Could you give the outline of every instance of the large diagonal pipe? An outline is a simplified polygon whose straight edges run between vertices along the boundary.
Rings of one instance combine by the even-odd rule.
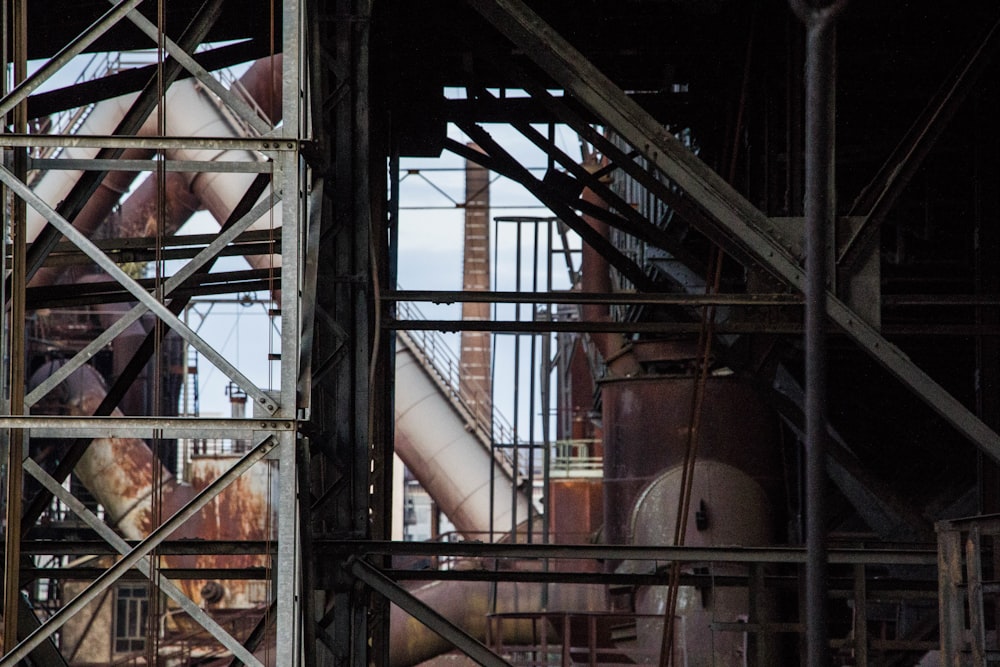
[[[163,465],[144,440],[136,438],[106,437],[93,439],[74,469],[76,477],[105,509],[109,521],[123,537],[132,540],[143,540],[160,522],[159,516],[168,517],[192,499],[197,491],[225,472],[226,461],[200,468],[202,476],[188,484],[180,484]],[[206,530],[210,527],[214,539],[255,541],[271,539],[274,522],[266,501],[274,492],[260,481],[269,477],[246,475],[220,494],[218,498],[204,507],[175,533],[176,538],[204,539]],[[32,410],[32,414],[91,416],[105,397],[106,387],[98,372],[90,366],[83,366],[73,373]],[[178,585],[195,601],[205,598],[202,603],[229,607],[247,605],[246,586],[216,584],[205,591],[206,580],[185,580]],[[266,556],[171,556],[172,567],[264,567]],[[62,365],[63,361],[49,361],[36,370],[29,382],[29,388],[37,385]],[[115,410],[112,415],[121,416],[122,412]]]
[[[254,178],[254,174],[219,172],[187,172],[166,174],[165,207],[169,220],[181,220],[195,197],[220,223],[225,221]],[[197,81],[183,80],[172,85],[166,96],[167,109],[183,109],[184,113],[170,113],[164,132],[172,136],[239,136],[239,130],[201,90]],[[252,100],[257,111],[273,124],[281,118],[281,55],[255,62],[234,86],[239,93]],[[111,172],[74,222],[79,229],[89,235],[108,218],[110,212],[132,185],[137,172]],[[138,95],[129,95],[98,102],[76,133],[82,135],[110,135],[131,107]],[[83,172],[79,170],[49,170],[32,189],[47,202],[54,205],[67,196]],[[259,155],[246,151],[208,150],[179,150],[167,151],[166,159],[211,162],[243,162],[260,160]],[[160,194],[156,177],[152,174],[127,201],[130,212],[155,212]],[[45,219],[36,211],[29,209],[27,238],[33,241],[46,225]],[[66,148],[62,157],[76,159],[92,159],[98,154],[98,148]],[[139,136],[155,136],[158,132],[157,114],[152,114],[139,131]],[[273,268],[279,263],[279,258],[261,257],[250,259],[255,268]],[[281,219],[279,210],[255,223],[254,228],[268,228]],[[32,285],[51,284],[57,276],[57,271],[48,270],[33,281]],[[151,152],[132,150],[122,157],[137,159],[149,157]],[[144,233],[150,231],[147,226],[137,225]],[[140,215],[140,220],[149,220],[149,215]],[[175,214],[172,207],[181,207]]]

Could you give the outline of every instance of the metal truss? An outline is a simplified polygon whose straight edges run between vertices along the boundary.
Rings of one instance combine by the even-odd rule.
[[[613,129],[688,196],[701,209],[688,220],[711,238],[721,240],[740,257],[749,258],[795,290],[804,289],[806,274],[774,223],[693,154],[601,73],[567,42],[525,5],[517,0],[469,0],[471,5],[580,102]],[[917,366],[901,351],[834,294],[829,294],[826,303],[827,318],[955,428],[994,459],[1000,460],[1000,436]],[[528,91],[539,99],[550,97],[542,87],[536,85]],[[625,161],[614,159],[624,169]]]
[[[307,130],[300,120],[304,96],[301,27],[303,8],[298,0],[279,2],[282,97],[280,125],[275,126],[194,57],[221,13],[223,0],[207,1],[182,36],[172,38],[137,10],[156,4],[139,0],[110,0],[108,11],[28,77],[25,73],[25,41],[29,32],[23,0],[3,2],[5,15],[13,16],[15,86],[0,97],[0,114],[12,114],[15,123],[4,127],[0,142],[8,158],[0,169],[5,196],[4,245],[13,241],[12,263],[4,262],[4,375],[12,399],[4,404],[0,424],[8,441],[4,621],[6,640],[0,666],[14,665],[29,656],[44,664],[56,664],[52,637],[72,617],[124,577],[140,572],[244,665],[264,664],[253,654],[261,634],[256,632],[244,645],[166,576],[162,552],[165,542],[180,529],[188,537],[199,537],[193,519],[261,460],[277,466],[277,496],[269,499],[278,521],[263,549],[276,636],[284,639],[272,662],[284,667],[301,663],[300,568],[296,454],[300,415],[299,369],[303,359],[301,306],[306,173],[299,151]],[[201,237],[182,262],[158,263],[155,281],[140,281],[121,267],[121,259],[73,224],[108,172],[150,172],[155,179],[173,171],[199,176],[217,173],[260,175],[217,234]],[[162,439],[192,438],[250,442],[248,450],[205,487],[161,518],[154,516],[144,537],[124,536],[69,492],[64,478],[86,452],[91,439]],[[112,31],[130,22],[163,57],[113,133],[82,135],[70,130],[45,135],[27,131],[26,111],[31,94],[53,77],[71,72],[75,59]],[[28,308],[26,286],[61,240],[102,270],[122,300],[136,304],[66,357],[58,369],[28,391],[22,320]],[[276,333],[263,359],[241,360],[188,325],[181,312],[219,258],[246,250],[238,244],[254,223],[270,216],[274,250],[270,271],[273,306],[267,316]],[[251,400],[255,411],[243,419],[122,415],[115,405],[167,334],[179,337]],[[119,556],[77,595],[39,624],[26,622],[21,587],[46,574],[20,546],[51,497],[56,497],[107,543],[87,551],[98,555],[108,548]],[[152,323],[152,330],[102,404],[57,417],[31,412],[137,322]],[[222,113],[250,131],[251,135],[203,136],[170,134],[162,119],[171,112],[166,99],[173,81],[190,77],[211,94]],[[79,171],[70,193],[58,201],[47,200],[28,179],[30,169],[51,173]],[[71,444],[63,466],[52,473],[27,455],[35,437]],[[99,148],[94,159],[29,158],[29,150]],[[172,241],[160,234],[130,240],[149,257],[159,258]],[[25,472],[42,487],[31,506],[22,505],[21,480]],[[226,151],[224,160],[173,158],[179,151]],[[46,227],[29,239],[26,221],[32,210]],[[157,113],[161,115],[156,130],[138,129]],[[211,553],[194,542],[192,555]],[[167,205],[160,194],[159,211]]]

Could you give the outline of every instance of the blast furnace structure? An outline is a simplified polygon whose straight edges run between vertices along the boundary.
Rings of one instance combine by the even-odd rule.
[[[996,122],[1000,12],[992,1],[972,0],[946,13],[936,2],[601,0],[270,0],[5,0],[0,183],[4,197],[2,240],[3,639],[0,666],[29,665],[625,665],[984,665],[998,650],[995,537],[1000,533],[1000,347],[1000,136]],[[443,252],[445,224],[407,194],[412,181],[431,182],[458,163],[467,179],[447,207],[467,213],[460,288],[400,279],[413,254]],[[420,485],[432,511],[431,542],[403,542],[399,528],[411,518],[404,489]],[[530,201],[530,211],[505,209],[509,188]],[[208,407],[212,380],[227,393],[224,408]],[[227,330],[253,347],[228,348]]]

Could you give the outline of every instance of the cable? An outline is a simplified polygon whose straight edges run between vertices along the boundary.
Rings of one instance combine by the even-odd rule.
[[[715,304],[703,307],[698,346],[699,361],[697,381],[692,399],[688,433],[682,476],[674,538],[674,545],[683,546],[685,539],[697,451],[699,443],[698,437],[711,358],[715,319]],[[670,570],[670,581],[668,589],[668,600],[664,610],[663,634],[661,638],[660,667],[668,667],[672,662],[673,649],[674,621],[679,591],[681,563],[672,560]],[[706,284],[706,294],[717,293],[721,282],[721,273],[724,255],[717,246],[713,246],[709,264],[713,277],[712,282]]]

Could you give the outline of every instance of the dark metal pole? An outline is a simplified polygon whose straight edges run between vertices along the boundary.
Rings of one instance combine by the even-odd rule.
[[[827,623],[827,547],[824,523],[826,399],[826,350],[825,331],[828,261],[831,256],[836,204],[834,174],[836,52],[836,18],[845,0],[813,6],[802,0],[791,0],[792,7],[807,27],[805,77],[805,232],[806,254],[805,306],[806,518],[806,650],[808,667],[827,667],[831,664]]]
[[[10,651],[17,644],[18,610],[20,602],[20,533],[17,528],[22,507],[24,434],[19,428],[9,431],[8,441],[5,550],[4,554],[3,653]],[[26,204],[23,198],[14,197],[11,207],[12,251],[12,275],[10,295],[10,327],[9,410],[11,415],[25,415],[25,336],[23,324],[25,316],[26,259]],[[19,0],[13,6],[14,40],[14,85],[20,84],[27,76],[27,1]],[[23,180],[27,173],[27,149],[14,149],[14,173]],[[22,102],[14,109],[14,132],[25,132],[27,127],[26,102]]]

